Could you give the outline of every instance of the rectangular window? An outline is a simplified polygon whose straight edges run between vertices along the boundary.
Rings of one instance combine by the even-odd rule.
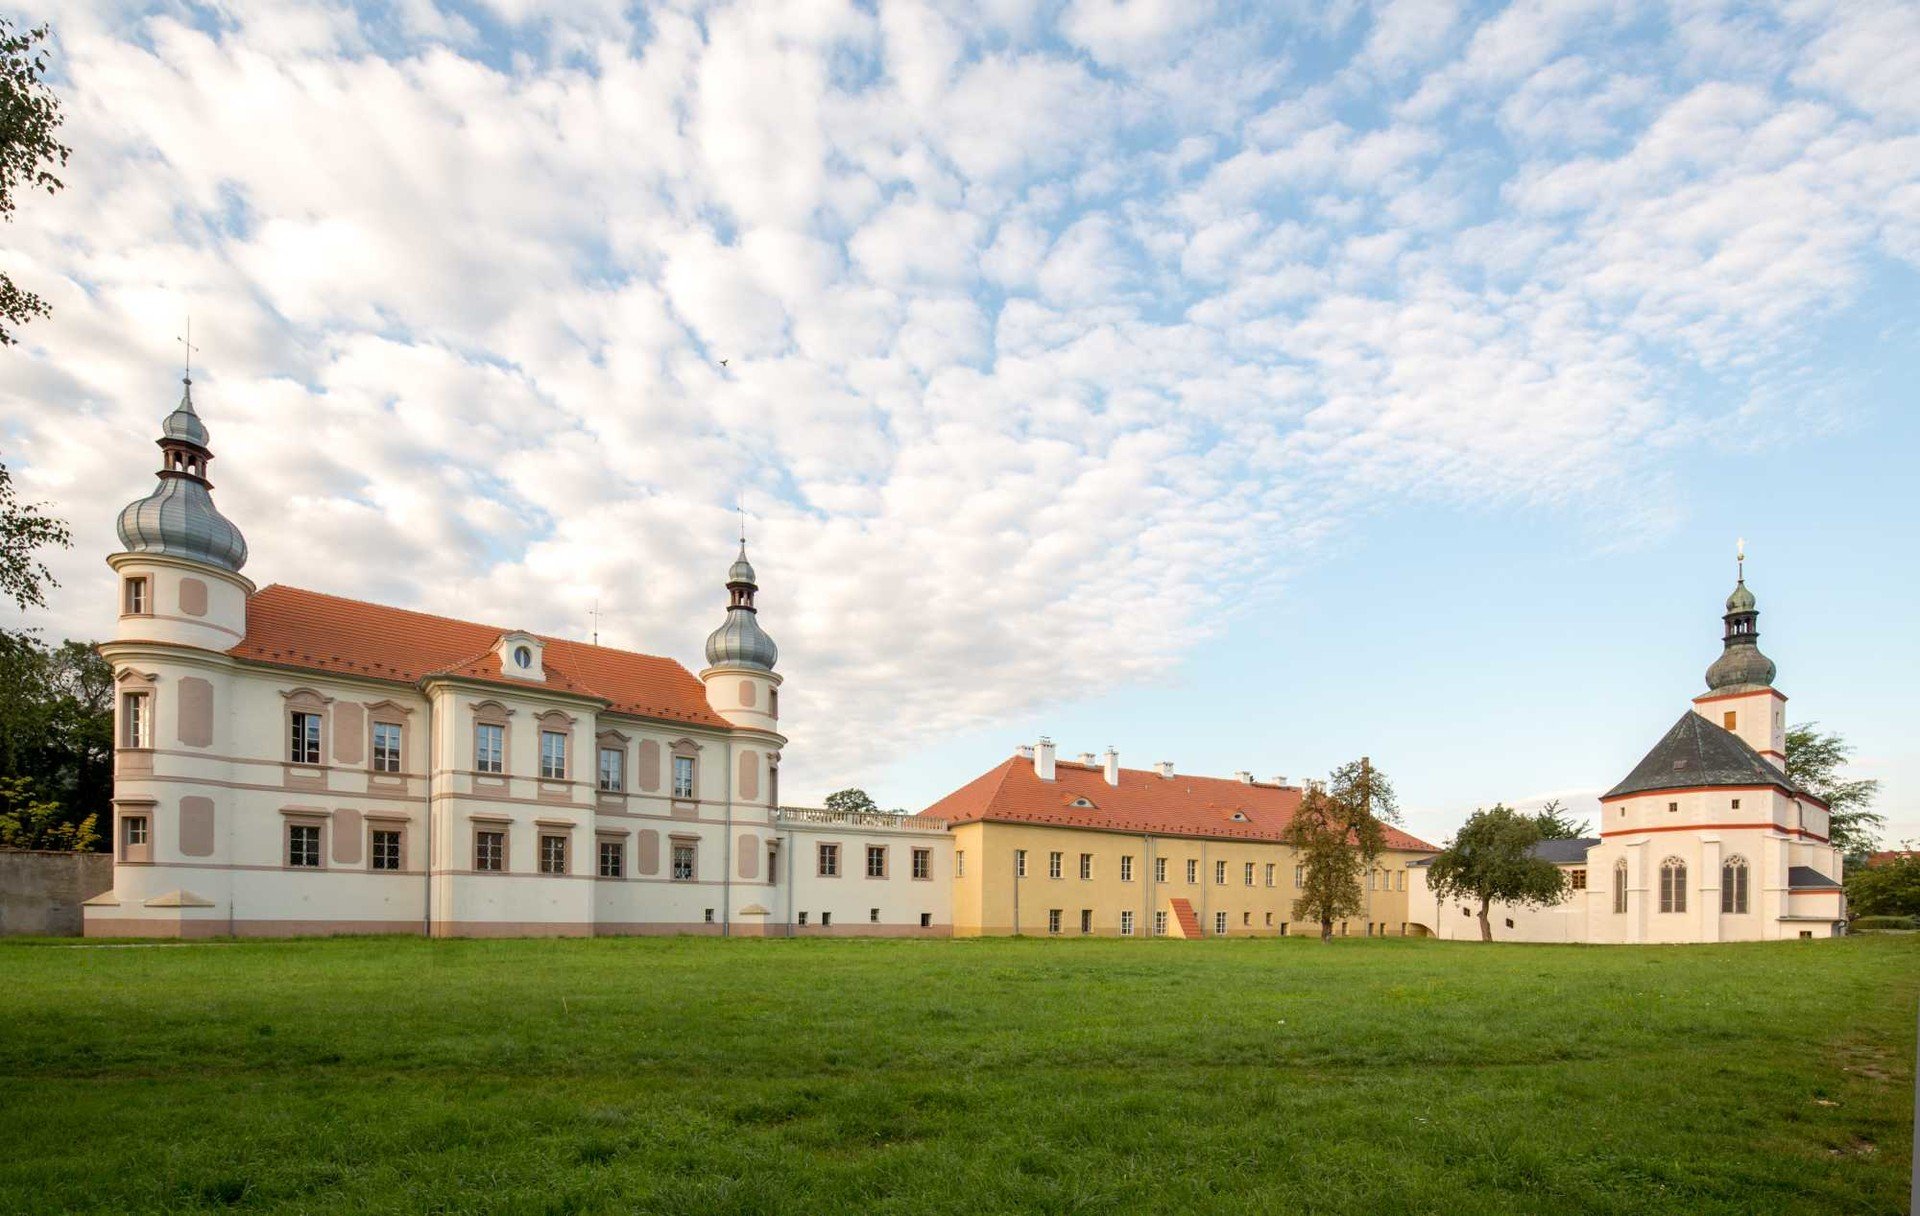
[[[1050,935],[1058,935],[1061,931],[1061,923],[1063,913],[1061,909],[1050,909],[1048,913],[1048,931]]]
[[[1198,880],[1198,860],[1190,858],[1186,860],[1186,882],[1189,884],[1197,884]]]
[[[955,854],[955,877],[965,877],[965,854],[964,850],[957,850]]]
[[[122,697],[122,745],[131,748],[144,748],[150,746],[150,716],[148,712],[148,695],[144,693],[129,693]]]
[[[1255,886],[1255,863],[1247,861],[1244,865],[1244,885],[1250,887]]]
[[[401,746],[401,726],[391,723],[375,723],[372,728],[372,763],[374,772],[399,773],[402,767]]]
[[[1368,875],[1368,890],[1377,890],[1378,870],[1369,870]]]
[[[1737,716],[1736,711],[1725,711],[1723,715],[1723,725],[1724,729],[1730,732],[1736,730]]]
[[[1570,870],[1569,875],[1569,886],[1571,890],[1582,891],[1587,889],[1587,873],[1584,868]]]
[[[1019,848],[1015,853],[1015,877],[1024,878],[1027,874],[1027,851]]]
[[[1080,934],[1085,935],[1090,934],[1092,929],[1092,909],[1082,909],[1080,916]]]
[[[598,789],[603,792],[618,793],[624,790],[624,750],[616,747],[600,747],[598,754]]]
[[[839,844],[819,844],[818,849],[818,875],[824,877],[837,877],[839,873]]]
[[[1659,910],[1663,913],[1686,913],[1686,871],[1684,866],[1663,865],[1660,874],[1660,885]]]
[[[504,770],[504,727],[496,724],[477,724],[475,730],[475,770],[480,773],[501,774]]]
[[[678,842],[673,845],[671,859],[671,876],[674,881],[693,881],[696,877],[696,846],[689,842]]]
[[[150,612],[149,583],[145,577],[132,577],[125,580],[124,613],[128,615],[145,615]]]
[[[885,878],[887,874],[887,849],[883,846],[868,845],[865,850],[866,874],[868,878]]]
[[[1165,857],[1156,857],[1154,864],[1154,881],[1157,883],[1164,883],[1166,879],[1167,866]]]
[[[604,878],[622,879],[624,873],[624,841],[600,841],[598,847],[598,876]]]
[[[1677,801],[1670,801],[1668,805],[1668,813],[1677,813],[1678,809],[1678,805]]]
[[[1166,911],[1160,910],[1154,912],[1154,926],[1153,931],[1155,936],[1166,936],[1168,929],[1168,915]]]
[[[820,918],[820,923],[821,927],[830,927],[832,922],[832,913],[829,911],[822,911]]]
[[[1274,863],[1266,863],[1264,870],[1264,885],[1268,888],[1274,888],[1276,885],[1276,879],[1277,865]]]
[[[499,872],[504,871],[505,833],[500,831],[479,831],[475,837],[475,870],[482,872]]]
[[[703,914],[703,919],[704,923],[711,924],[715,922],[714,908],[705,908]]]
[[[1251,927],[1251,912],[1243,912],[1243,927]]]
[[[1221,911],[1215,914],[1215,923],[1214,930],[1216,935],[1225,935],[1227,932],[1227,912]]]
[[[567,734],[556,731],[542,731],[540,735],[540,778],[551,780],[564,780],[567,775]]]
[[[149,820],[144,816],[129,816],[124,819],[124,844],[133,847],[145,847],[149,841]]]
[[[673,761],[673,797],[680,799],[692,799],[695,795],[695,758],[690,756],[676,755]]]
[[[804,928],[808,922],[808,913],[804,911],[797,912],[797,925]]]
[[[1296,864],[1294,872],[1294,885],[1296,889],[1302,889],[1304,886],[1304,864]]]
[[[1273,926],[1274,920],[1274,914],[1270,911],[1265,913],[1265,925],[1270,928]]]
[[[1280,925],[1280,936],[1289,936],[1289,928],[1290,922],[1282,922]]]
[[[320,764],[321,750],[321,718],[317,713],[295,712],[290,715],[290,741],[289,760],[295,764]]]
[[[919,924],[921,928],[931,928],[931,913],[924,912],[920,914]]]
[[[1613,911],[1617,914],[1624,914],[1627,910],[1628,897],[1627,892],[1626,870],[1624,864],[1615,867],[1614,876],[1613,899]]]
[[[370,864],[374,871],[397,871],[401,869],[401,832],[393,829],[375,829],[371,831],[370,848]]]
[[[1063,854],[1059,852],[1049,852],[1049,879],[1060,879],[1063,875]]]
[[[1743,864],[1722,866],[1721,912],[1731,914],[1745,914],[1748,910],[1748,867]]]
[[[1397,872],[1397,890],[1404,892],[1407,888],[1407,871],[1403,869]]]
[[[1223,860],[1215,861],[1214,880],[1216,885],[1225,885],[1227,880],[1227,862]]]
[[[931,849],[915,848],[912,852],[912,877],[917,880],[931,879]]]
[[[1133,878],[1133,856],[1124,854],[1120,859],[1120,879],[1124,882],[1131,882]]]
[[[318,868],[321,863],[321,828],[316,825],[293,824],[288,826],[288,845],[287,864],[292,867],[303,868]]]
[[[1124,937],[1133,936],[1134,926],[1134,913],[1130,910],[1122,910],[1120,917],[1120,934]]]
[[[870,923],[879,923],[880,919],[880,908],[870,908]]]
[[[1083,880],[1090,880],[1092,876],[1093,855],[1084,852],[1079,858],[1079,877]]]
[[[1741,807],[1741,801],[1738,797],[1731,799],[1731,809],[1738,811]]]
[[[563,875],[568,872],[567,855],[567,836],[543,834],[540,838],[539,868],[542,874]]]

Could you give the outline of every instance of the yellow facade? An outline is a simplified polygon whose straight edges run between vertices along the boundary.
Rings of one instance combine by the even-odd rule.
[[[1300,923],[1291,913],[1298,892],[1293,850],[1273,842],[1121,833],[1093,829],[976,821],[955,827],[954,935],[1061,935],[1115,936],[1155,937],[1163,914],[1165,935],[1179,935],[1171,901],[1185,898],[1194,910],[1203,936],[1266,936],[1318,932],[1317,925]],[[1426,853],[1384,852],[1363,887],[1366,911],[1334,930],[1349,936],[1408,934],[1407,864]],[[1024,875],[1017,873],[1024,851]]]

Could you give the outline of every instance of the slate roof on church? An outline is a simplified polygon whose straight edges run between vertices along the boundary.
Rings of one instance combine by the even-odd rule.
[[[543,645],[544,682],[504,676],[494,646],[508,628],[458,620],[275,584],[259,590],[247,602],[247,636],[227,653],[237,658],[296,670],[351,675],[412,685],[436,674],[514,688],[541,687],[550,692],[601,700],[619,714],[726,728],[729,724],[710,709],[701,683],[686,667],[671,659],[538,635]]]
[[[923,816],[943,819],[953,826],[983,821],[1255,841],[1277,841],[1301,803],[1302,789],[1228,779],[1179,775],[1163,778],[1157,771],[1121,769],[1119,786],[1107,785],[1103,767],[1057,761],[1055,781],[1041,781],[1030,758],[1015,755],[922,811]],[[1396,828],[1386,827],[1387,848],[1431,852],[1434,847]]]
[[[1529,849],[1530,856],[1558,865],[1577,864],[1585,861],[1590,850],[1601,843],[1600,838],[1557,838],[1540,841]]]
[[[1603,798],[1651,792],[1725,786],[1772,786],[1794,795],[1809,796],[1742,739],[1689,709],[1632,771]]]
[[[1790,890],[1835,890],[1844,889],[1842,884],[1814,869],[1806,866],[1790,866],[1788,875]]]

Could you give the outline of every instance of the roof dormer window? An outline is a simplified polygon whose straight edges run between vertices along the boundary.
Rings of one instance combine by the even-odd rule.
[[[502,635],[496,646],[502,674],[508,677],[538,682],[545,682],[542,641],[533,635],[517,632]]]
[[[1085,797],[1078,797],[1070,805],[1077,808],[1082,808],[1097,809],[1095,804]]]

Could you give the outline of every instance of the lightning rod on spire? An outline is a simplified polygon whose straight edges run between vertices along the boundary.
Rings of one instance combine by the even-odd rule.
[[[183,383],[191,385],[191,354],[198,348],[191,343],[191,319],[189,314],[185,321],[185,332],[183,336],[179,336],[176,340],[182,343],[184,350],[184,362]]]

